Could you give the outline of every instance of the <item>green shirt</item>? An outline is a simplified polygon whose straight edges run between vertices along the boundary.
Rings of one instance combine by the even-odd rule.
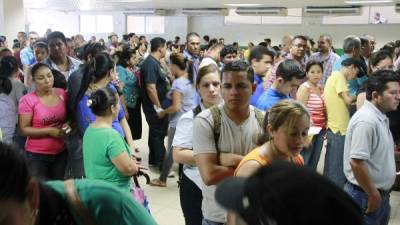
[[[75,187],[81,201],[91,214],[97,225],[126,225],[130,224],[145,225],[156,225],[155,221],[145,209],[145,208],[135,201],[133,199],[131,195],[123,192],[113,185],[103,181],[83,179],[84,180],[75,180]],[[61,195],[61,197],[67,201],[66,198],[64,186],[64,182],[60,181],[50,181],[45,184]],[[70,207],[72,214],[76,221],[78,221],[77,216],[71,205]]]
[[[123,175],[116,167],[111,160],[115,157],[119,156],[121,153],[126,152],[130,155],[130,148],[118,132],[112,128],[94,128],[90,126],[86,130],[83,139],[83,157],[85,173],[87,178],[103,180],[110,182],[128,192],[130,191],[130,183],[131,177]]]

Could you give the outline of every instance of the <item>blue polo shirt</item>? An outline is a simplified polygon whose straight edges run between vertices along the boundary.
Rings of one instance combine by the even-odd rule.
[[[250,102],[251,105],[256,106],[257,101],[264,91],[263,85],[263,81],[261,77],[255,74],[254,75],[254,83],[256,86],[256,88],[252,95]]]
[[[265,111],[269,110],[270,108],[281,100],[290,98],[290,97],[284,94],[279,92],[272,88],[269,88],[260,96],[256,104],[256,108]]]

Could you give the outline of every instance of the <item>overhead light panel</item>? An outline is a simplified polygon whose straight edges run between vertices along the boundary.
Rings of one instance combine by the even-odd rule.
[[[392,0],[364,0],[366,1],[360,0],[353,0],[355,1],[347,0],[349,1],[344,1],[344,3],[349,4],[378,4],[387,3],[391,3],[394,1]]]
[[[226,6],[239,7],[251,7],[260,6],[263,4],[248,4],[242,3],[244,4],[239,3],[237,4],[225,4]]]

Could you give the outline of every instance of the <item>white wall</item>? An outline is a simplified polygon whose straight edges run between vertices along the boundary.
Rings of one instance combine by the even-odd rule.
[[[25,22],[28,26],[30,30],[38,31],[40,35],[44,34],[46,29],[50,27],[53,31],[58,30],[64,32],[66,36],[71,36],[80,33],[80,22],[79,17],[81,14],[90,15],[112,15],[114,24],[114,32],[120,36],[124,33],[126,33],[126,15],[121,11],[109,12],[111,11],[83,12],[64,12],[53,10],[46,10],[28,9]],[[165,34],[161,35],[146,35],[150,41],[151,37],[161,36],[169,40],[174,38],[176,35],[183,37],[185,36],[187,32],[188,20],[186,16],[167,16],[165,19]],[[98,38],[107,38],[108,33],[96,33],[96,34],[84,34],[85,38],[88,39],[93,35],[94,35]],[[43,25],[41,29],[28,25],[39,22]]]
[[[4,8],[3,12],[4,18],[4,30],[1,32],[7,37],[8,41],[8,45],[12,45],[12,40],[17,37],[17,33],[20,31],[25,31],[24,20],[24,15],[23,0],[4,0],[3,6]],[[0,18],[1,20],[1,16],[0,14]]]
[[[332,35],[335,48],[342,48],[342,41],[345,36],[352,34],[356,35],[371,34],[375,36],[377,40],[377,47],[381,46],[386,43],[400,38],[400,25],[321,25],[321,18],[303,18],[303,22],[302,25],[224,25],[224,17],[220,16],[213,16],[211,17],[192,17],[189,21],[189,31],[196,31],[202,36],[206,34],[216,38],[224,37],[226,43],[231,43],[237,40],[242,45],[246,46],[250,40],[256,44],[268,37],[272,39],[272,45],[279,45],[282,36],[286,34],[302,34],[307,35],[315,39],[319,37],[320,34],[325,33]]]
[[[0,0],[0,34],[3,35],[4,35],[5,30],[4,23],[4,0]]]
[[[325,33],[331,34],[333,38],[333,43],[336,48],[341,48],[343,38],[348,35],[353,34],[358,35],[371,34],[377,37],[377,47],[381,46],[385,43],[393,40],[400,39],[400,32],[399,25],[321,25],[322,18],[304,17],[301,25],[225,25],[223,16],[218,16],[190,17],[179,15],[165,17],[165,34],[161,35],[145,35],[150,39],[156,36],[161,36],[168,40],[173,40],[175,36],[180,36],[183,40],[187,32],[193,31],[197,32],[202,36],[206,34],[217,38],[224,37],[227,44],[236,41],[245,46],[250,40],[256,44],[268,37],[272,39],[274,45],[278,45],[282,36],[286,34],[304,34],[317,39],[320,34]],[[51,10],[27,10],[27,15],[25,23],[28,25],[37,19],[37,14],[46,15],[41,20],[54,30],[59,30],[64,32],[68,36],[74,35],[80,33],[79,28],[79,18],[80,14],[104,14],[113,15],[114,21],[114,31],[121,36],[126,30],[126,17],[123,11],[111,12],[107,11],[103,12],[62,12]],[[6,26],[13,27],[16,22],[13,20],[5,20]],[[94,34],[99,38],[105,38],[109,35],[106,32],[99,34]],[[16,31],[23,30],[23,26],[19,25],[20,28],[14,28],[11,34],[16,35]],[[85,34],[87,40],[92,34]],[[18,10],[15,12],[20,14],[24,11]],[[15,2],[11,0],[4,0],[7,2]],[[38,32],[44,35],[44,30]],[[10,13],[7,7],[6,13]]]

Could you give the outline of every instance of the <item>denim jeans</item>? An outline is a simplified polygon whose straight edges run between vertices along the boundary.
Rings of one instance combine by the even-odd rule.
[[[203,217],[202,225],[224,225],[224,223],[215,222],[208,220],[204,218]]]
[[[390,195],[388,194],[382,195],[381,193],[381,197],[382,199],[381,204],[377,210],[371,213],[365,213],[366,210],[368,206],[368,195],[364,192],[357,189],[352,184],[348,183],[346,183],[344,188],[345,190],[351,197],[360,207],[363,213],[363,219],[364,225],[386,225],[389,223],[390,215],[391,208],[389,203],[390,199]]]
[[[323,174],[336,184],[341,188],[343,188],[346,181],[346,178],[343,171],[343,160],[344,148],[345,136],[340,134],[339,132],[335,134],[328,128],[327,135],[327,144],[325,160],[324,170]]]
[[[173,149],[172,144],[174,136],[176,129],[175,127],[169,127],[168,134],[168,144],[167,148],[168,150],[165,155],[160,176],[159,179],[164,182],[166,182],[167,178],[173,164]]]
[[[311,145],[310,147],[306,148],[301,151],[301,154],[304,160],[305,165],[315,170],[317,169],[317,167],[320,157],[323,146],[324,140],[324,138],[326,134],[326,130],[321,130],[319,134],[315,135],[314,136],[312,140]]]
[[[203,197],[202,198],[202,193],[199,187],[182,172],[182,178],[179,189],[180,198],[180,202],[182,210],[185,220],[185,225],[202,225],[202,219],[203,219],[201,206]]]
[[[29,161],[29,166],[31,170],[34,177],[38,178],[42,180],[63,180],[66,166],[66,163],[68,155],[65,149],[64,151],[56,155],[49,155],[27,152],[27,157]]]

